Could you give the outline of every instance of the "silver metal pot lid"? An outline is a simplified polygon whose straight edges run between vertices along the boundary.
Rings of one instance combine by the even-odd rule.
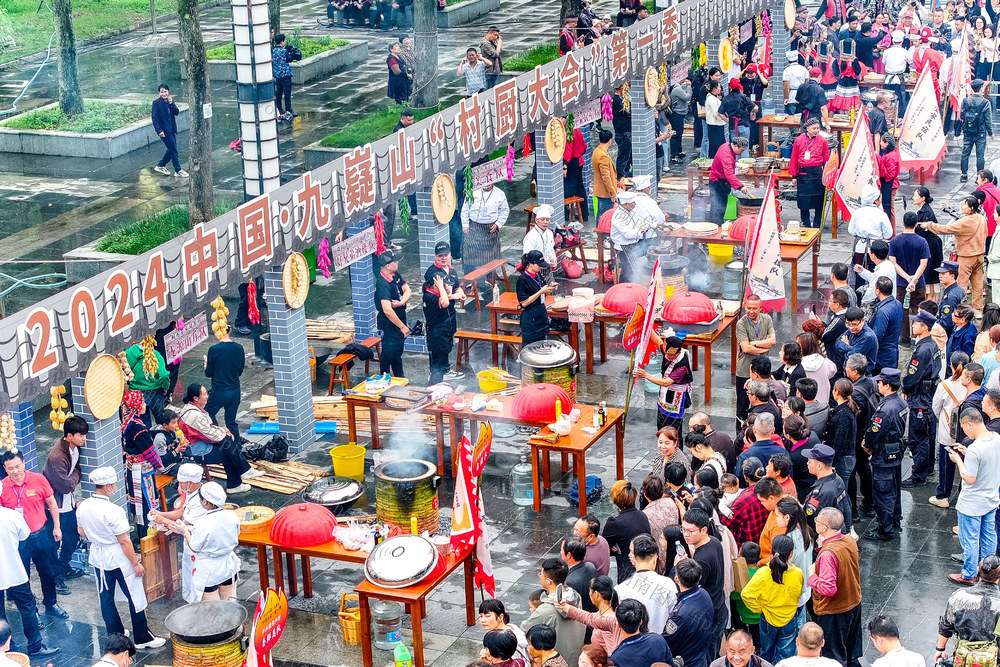
[[[324,506],[337,505],[355,501],[363,495],[365,491],[364,486],[358,481],[350,478],[340,477],[330,477],[320,479],[312,483],[303,491],[302,496],[304,500]]]
[[[401,535],[387,539],[374,547],[366,560],[364,569],[366,578],[376,585],[388,588],[400,588],[412,585],[420,581],[435,569],[439,556],[439,551],[431,541],[423,537],[412,535]]]
[[[518,361],[522,364],[534,368],[553,368],[575,363],[577,359],[577,352],[565,342],[557,340],[546,340],[535,342],[525,346],[519,354]]]

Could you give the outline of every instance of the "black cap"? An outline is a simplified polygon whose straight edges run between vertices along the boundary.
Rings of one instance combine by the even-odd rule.
[[[383,267],[393,262],[399,261],[402,257],[402,253],[398,252],[394,252],[391,250],[387,250],[378,257]]]
[[[957,276],[959,272],[959,267],[957,262],[953,261],[944,261],[939,267],[935,269],[936,272],[941,273],[947,272],[952,273]]]
[[[543,268],[549,268],[549,265],[545,259],[543,253],[538,250],[532,250],[524,255],[522,263],[525,267],[529,264],[535,264]]]
[[[919,322],[923,324],[929,328],[935,324],[936,320],[929,312],[925,311],[920,311],[915,315],[911,316],[911,321]]]
[[[884,368],[874,379],[877,381],[883,381],[889,383],[899,383],[901,379],[901,375],[899,369],[889,368]]]
[[[816,460],[823,464],[830,465],[834,462],[835,452],[832,448],[824,444],[820,443],[809,449],[805,449],[801,452],[803,457]]]
[[[449,243],[443,241],[436,243],[434,251],[436,255],[451,254],[451,247]]]

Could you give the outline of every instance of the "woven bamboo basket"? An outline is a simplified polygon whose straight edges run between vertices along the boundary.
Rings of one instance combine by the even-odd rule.
[[[454,183],[450,176],[446,174],[438,174],[433,181],[431,189],[431,199],[432,209],[435,218],[439,224],[446,224],[450,222],[455,212],[457,203],[457,197]]]
[[[307,261],[301,253],[294,252],[287,257],[283,269],[283,278],[282,283],[285,301],[288,306],[293,309],[301,307],[305,303],[309,289],[309,269]]]
[[[554,163],[562,161],[567,141],[567,137],[565,128],[559,118],[551,118],[547,126],[545,133],[545,152],[550,162]]]
[[[7,652],[5,655],[7,659],[11,660],[22,667],[30,667],[30,659],[28,655],[18,652]]]
[[[108,419],[116,414],[121,403],[124,392],[124,375],[120,363],[114,356],[103,354],[95,358],[88,367],[84,383],[84,395],[87,406],[93,416],[99,420]]]

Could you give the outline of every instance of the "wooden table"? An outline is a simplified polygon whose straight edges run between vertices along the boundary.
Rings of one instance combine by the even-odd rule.
[[[486,305],[490,313],[491,333],[498,334],[498,320],[501,315],[520,315],[521,311],[518,307],[518,300],[516,292],[506,292],[501,294],[498,304],[491,302]],[[593,350],[594,328],[593,323],[583,323],[585,342],[586,372],[591,375],[594,371]],[[570,322],[569,337],[569,343],[575,350],[579,351],[579,324],[575,322]],[[550,318],[563,319],[568,319],[568,309],[555,310],[549,307],[548,312]],[[495,345],[492,351],[492,360],[494,364],[498,363],[498,351]],[[552,305],[557,299],[552,295],[547,295],[546,300],[547,307]],[[595,322],[598,317],[595,313]]]
[[[798,130],[801,125],[798,116],[788,116],[780,121],[776,120],[774,115],[767,115],[756,121],[761,129],[758,150],[758,156],[763,156],[764,146],[766,142],[772,141],[774,129]],[[828,131],[836,133],[838,154],[842,156],[843,150],[843,133],[852,131],[853,127],[848,120],[837,119],[830,117]],[[763,138],[765,128],[767,132],[767,139]]]
[[[362,394],[345,394],[349,433],[349,443],[357,443],[356,409],[367,409],[370,417],[372,449],[380,449],[380,440],[378,420],[378,409],[402,412],[407,408],[397,408],[387,405],[380,396],[373,396]],[[443,426],[443,417],[439,414],[434,414],[435,420],[435,429],[437,440],[437,453],[438,475],[445,475],[443,445],[444,441]],[[422,415],[431,413],[420,411]]]
[[[858,83],[859,88],[863,89],[878,88],[893,92],[895,92],[885,87],[884,79],[875,81],[862,78]],[[904,78],[906,90],[911,91],[915,90],[916,83],[916,79],[908,76]]]
[[[820,236],[820,229],[806,229],[803,243],[780,243],[781,257],[782,261],[791,264],[791,309],[794,314],[797,308],[798,264],[799,260],[811,250],[812,254],[812,290],[818,289],[818,243]],[[738,240],[728,236],[722,239],[721,230],[711,235],[705,236],[692,236],[682,228],[669,233],[670,237],[681,239],[685,253],[689,242],[704,243],[711,243],[738,246],[746,245],[744,240]]]
[[[414,649],[413,664],[417,667],[424,667],[422,627],[422,620],[426,615],[426,597],[460,566],[464,566],[466,622],[468,626],[473,626],[476,621],[473,566],[475,548],[470,548],[460,554],[451,553],[444,557],[446,567],[438,576],[429,578],[410,587],[390,589],[377,586],[366,579],[353,588],[359,597],[361,618],[363,663],[365,667],[372,667],[374,663],[372,648],[371,620],[368,599],[373,598],[398,602],[407,606],[410,612]]]
[[[682,342],[683,346],[691,349],[692,355],[692,371],[699,371],[699,361],[698,352],[699,348],[704,350],[705,363],[704,398],[706,403],[711,403],[712,346],[725,332],[733,326],[737,318],[735,315],[727,315],[721,320],[718,329],[709,336],[699,336],[687,335]],[[731,330],[731,363],[730,367],[731,375],[735,375],[736,356],[737,350],[735,332]]]

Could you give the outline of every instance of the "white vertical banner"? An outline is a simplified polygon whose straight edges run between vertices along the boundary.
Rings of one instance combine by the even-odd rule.
[[[879,190],[879,170],[871,133],[869,127],[868,114],[863,110],[858,116],[834,186],[834,195],[840,200],[843,219],[849,220],[854,211],[862,206],[861,194],[866,185],[870,185]]]
[[[748,262],[747,291],[760,297],[764,312],[783,310],[785,302],[785,293],[782,267],[776,203],[772,176],[769,180],[764,201],[760,211],[756,227],[753,231],[748,250]]]
[[[935,91],[933,77],[930,68],[925,68],[919,77],[905,114],[898,138],[900,164],[903,169],[922,169],[932,174],[938,168],[947,150],[942,119]]]

